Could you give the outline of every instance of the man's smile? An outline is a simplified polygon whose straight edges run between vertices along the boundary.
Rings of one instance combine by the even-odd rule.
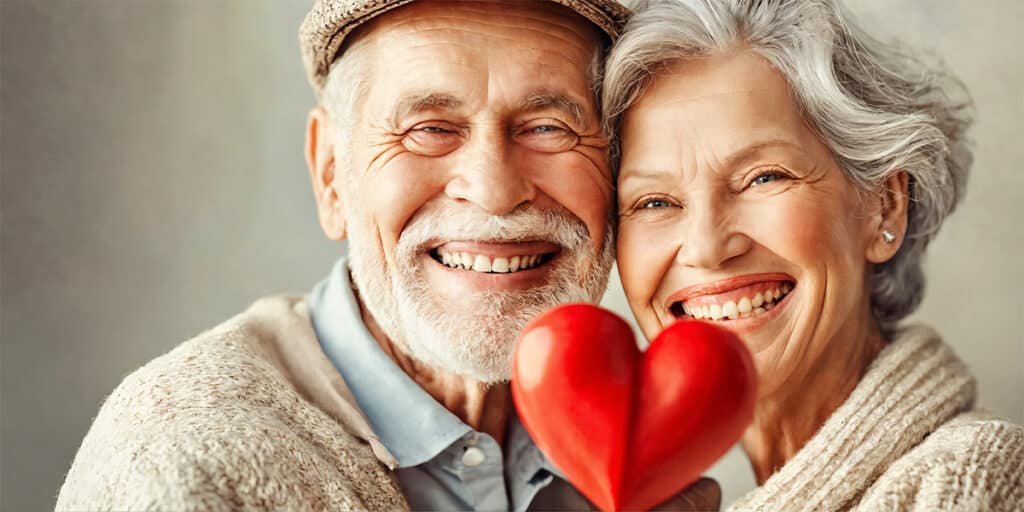
[[[433,274],[434,283],[449,294],[460,294],[470,290],[476,292],[524,290],[547,284],[551,273],[564,249],[555,243],[543,241],[519,242],[502,240],[498,241],[456,241],[444,243],[429,250],[424,257],[425,266],[429,274]]]
[[[452,269],[493,274],[507,274],[523,272],[543,266],[552,261],[561,250],[560,246],[547,242],[469,242],[462,241],[445,243],[431,250],[430,255],[436,261]]]

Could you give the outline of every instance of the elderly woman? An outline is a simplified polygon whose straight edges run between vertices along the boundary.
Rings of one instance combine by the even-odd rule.
[[[666,0],[641,4],[607,61],[603,95],[610,128],[618,131],[619,266],[627,298],[641,328],[649,338],[679,318],[710,321],[736,332],[753,352],[761,381],[754,421],[741,440],[760,486],[733,505],[736,510],[921,510],[976,509],[1021,510],[1024,505],[1024,428],[974,409],[975,379],[932,328],[899,324],[921,302],[924,284],[920,260],[930,240],[963,195],[971,157],[963,135],[969,122],[953,78],[875,40],[857,29],[843,10],[830,0]]]

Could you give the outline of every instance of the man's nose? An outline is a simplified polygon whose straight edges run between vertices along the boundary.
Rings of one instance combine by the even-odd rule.
[[[471,142],[458,160],[452,176],[445,189],[447,195],[457,200],[470,202],[493,215],[504,215],[514,210],[520,205],[534,200],[536,193],[535,186],[525,174],[521,162],[516,161],[510,143],[497,133]]]
[[[723,204],[689,204],[690,210],[684,221],[683,231],[676,259],[677,263],[685,266],[708,269],[720,269],[730,261],[749,251],[752,243],[749,237],[737,230],[734,215]]]

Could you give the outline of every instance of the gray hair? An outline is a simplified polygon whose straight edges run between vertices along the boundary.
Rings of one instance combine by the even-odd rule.
[[[970,100],[963,85],[939,63],[927,63],[896,45],[883,43],[863,32],[835,0],[644,0],[634,6],[636,12],[607,59],[603,91],[607,130],[614,135],[625,111],[641,96],[654,76],[675,62],[746,46],[766,59],[786,77],[804,118],[831,152],[847,176],[865,192],[874,193],[894,172],[905,171],[909,178],[908,232],[895,257],[876,267],[871,284],[872,313],[885,334],[893,331],[899,321],[914,311],[922,301],[925,282],[921,262],[925,249],[964,194],[973,155],[964,134],[971,122]]]
[[[335,166],[340,166],[339,171],[348,171],[348,157],[351,153],[350,140],[351,131],[355,123],[358,101],[365,96],[368,85],[369,60],[363,47],[353,47],[338,56],[331,66],[326,78],[320,103],[326,112],[330,123],[337,153]],[[340,174],[341,179],[350,179],[347,172]]]

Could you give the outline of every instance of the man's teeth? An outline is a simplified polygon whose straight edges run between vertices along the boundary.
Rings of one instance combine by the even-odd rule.
[[[777,287],[763,292],[758,293],[751,297],[743,297],[736,301],[727,301],[723,304],[714,303],[702,305],[683,303],[681,308],[685,314],[695,319],[716,320],[733,320],[758,315],[771,309],[786,295],[792,290],[792,284],[784,283]]]
[[[543,262],[543,254],[516,256],[510,258],[500,257],[493,258],[483,255],[455,252],[438,252],[443,264],[452,268],[459,268],[484,273],[510,273],[534,268]]]

